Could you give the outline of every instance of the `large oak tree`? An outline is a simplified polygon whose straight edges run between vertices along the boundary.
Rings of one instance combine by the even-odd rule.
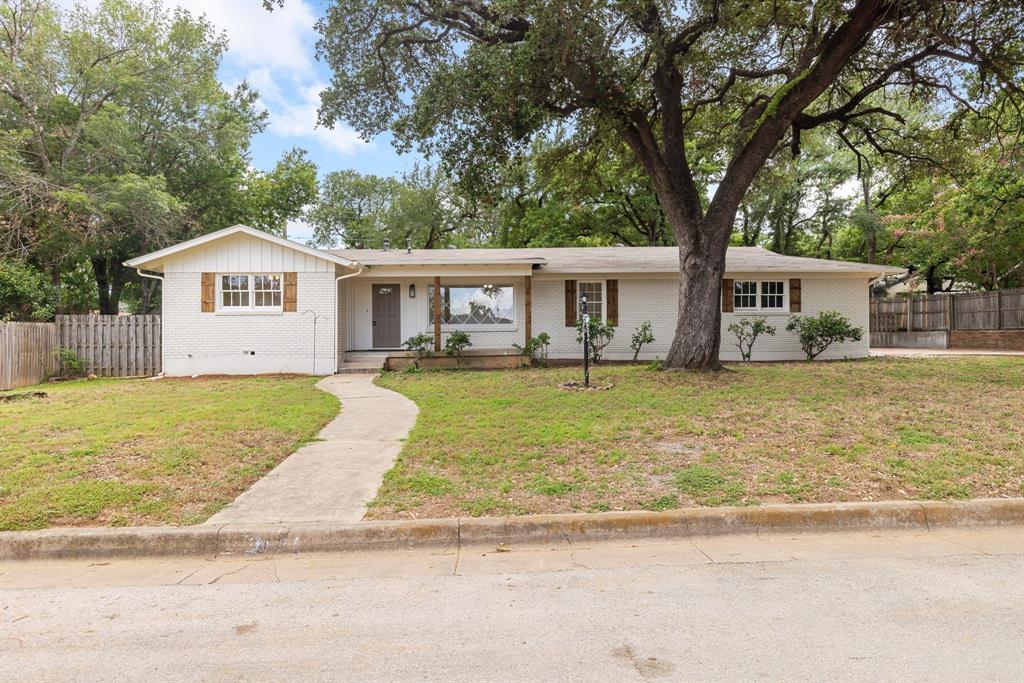
[[[801,131],[825,127],[840,134],[871,123],[865,140],[881,148],[905,120],[885,105],[895,98],[938,102],[948,115],[989,102],[1000,88],[1020,86],[1024,14],[1020,3],[990,0],[964,2],[853,0],[751,2],[747,0],[336,0],[321,23],[320,52],[335,71],[331,86],[322,96],[322,122],[347,121],[368,137],[390,129],[400,145],[418,144],[425,153],[438,154],[452,172],[480,183],[496,161],[522,150],[530,138],[559,122],[570,127],[583,145],[596,135],[617,135],[627,144],[649,176],[678,244],[680,268],[678,326],[666,363],[671,368],[717,369],[720,337],[720,292],[726,248],[740,202],[765,162],[785,144],[799,151]],[[714,190],[706,200],[700,194],[703,179]],[[714,168],[709,177],[699,178],[697,168]]]
[[[279,231],[316,196],[316,168],[300,150],[287,153],[269,174],[249,168],[249,139],[264,128],[267,116],[259,111],[256,94],[244,83],[228,92],[216,76],[228,42],[204,19],[180,10],[169,12],[151,0],[105,0],[91,4],[60,5],[52,0],[6,0],[0,3],[0,256],[11,256],[45,270],[57,284],[87,262],[95,280],[97,305],[102,313],[117,313],[123,288],[137,277],[122,264],[127,259],[183,239],[243,221],[261,228]],[[152,307],[153,280],[139,281],[143,311]]]

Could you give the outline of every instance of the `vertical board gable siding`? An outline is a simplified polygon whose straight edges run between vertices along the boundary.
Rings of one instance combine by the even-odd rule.
[[[164,272],[334,272],[335,264],[320,258],[261,239],[246,235],[234,235],[173,255],[164,262]]]

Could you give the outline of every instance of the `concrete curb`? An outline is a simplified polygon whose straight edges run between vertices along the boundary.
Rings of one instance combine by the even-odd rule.
[[[982,499],[952,502],[900,502],[778,505],[744,508],[697,508],[660,512],[624,512],[525,516],[504,518],[460,518],[429,520],[367,522],[348,525],[321,523],[278,525],[225,524],[188,527],[75,528],[17,532],[0,532],[0,561],[116,557],[255,555],[280,553],[361,551],[426,547],[453,547],[505,543],[579,543],[599,540],[679,537],[684,538],[715,535],[849,531],[862,530],[917,530],[1024,525],[1024,498]]]

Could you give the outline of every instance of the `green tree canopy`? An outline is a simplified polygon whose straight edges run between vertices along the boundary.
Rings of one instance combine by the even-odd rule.
[[[227,41],[204,19],[180,10],[166,12],[159,4],[133,0],[103,0],[97,4],[59,8],[44,0],[13,0],[0,6],[0,197],[4,252],[31,261],[57,278],[86,258],[94,270],[100,310],[115,313],[123,287],[132,277],[121,264],[126,258],[244,220],[265,228],[281,229],[315,195],[315,168],[298,152],[287,155],[270,175],[251,171],[247,159],[249,139],[265,125],[265,115],[256,109],[256,95],[244,83],[229,93],[216,79]]]
[[[417,145],[466,182],[491,184],[502,161],[527,149],[532,139],[561,124],[573,131],[581,148],[597,137],[611,136],[627,145],[648,177],[680,250],[679,324],[666,362],[669,367],[718,368],[720,333],[719,297],[725,252],[741,201],[766,162],[784,145],[799,153],[805,132],[821,128],[851,139],[853,132],[884,151],[907,129],[906,120],[888,104],[909,99],[937,104],[949,119],[992,101],[1002,89],[1019,88],[1024,40],[1024,7],[999,0],[960,2],[873,0],[752,3],[728,0],[599,0],[577,3],[536,0],[443,0],[409,3],[398,0],[336,0],[321,23],[320,52],[335,71],[331,86],[322,96],[322,122],[348,121],[366,136],[392,130],[400,146]],[[715,191],[705,199],[700,189],[706,185]]]

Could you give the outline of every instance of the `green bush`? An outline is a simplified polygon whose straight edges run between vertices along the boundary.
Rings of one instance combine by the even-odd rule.
[[[514,343],[513,347],[520,351],[524,355],[528,356],[533,360],[546,361],[548,354],[548,349],[550,342],[550,337],[545,331],[529,339],[524,346]]]
[[[739,321],[728,326],[728,330],[737,337],[736,346],[741,350],[741,356],[744,361],[751,361],[752,348],[758,337],[763,334],[771,336],[775,334],[777,328],[768,324],[765,317],[751,319],[743,318]]]
[[[403,346],[406,350],[414,352],[417,359],[430,357],[432,354],[433,335],[427,334],[421,334],[409,338],[403,342]]]
[[[46,321],[53,318],[57,297],[57,291],[44,274],[23,261],[9,259],[0,259],[0,321]]]
[[[589,331],[590,351],[591,359],[595,364],[600,362],[604,348],[609,344],[613,337],[615,332],[615,325],[614,321],[607,321],[597,320],[592,317],[589,320]],[[582,317],[576,322],[577,338],[577,343],[583,344],[583,324]]]
[[[454,357],[459,360],[464,349],[472,346],[468,333],[461,331],[457,331],[449,334],[446,340],[444,347],[445,354],[450,357]]]
[[[64,375],[71,377],[82,377],[85,373],[85,365],[71,349],[64,347],[60,347],[55,353],[57,359]]]
[[[808,360],[812,360],[822,353],[834,343],[842,343],[848,341],[860,341],[863,336],[863,330],[850,324],[849,320],[836,311],[824,311],[816,316],[792,316],[787,325],[786,330],[798,334],[801,347]]]
[[[631,339],[631,347],[634,351],[633,361],[636,361],[643,345],[653,343],[655,340],[652,330],[652,323],[649,321],[644,321],[634,332]]]

